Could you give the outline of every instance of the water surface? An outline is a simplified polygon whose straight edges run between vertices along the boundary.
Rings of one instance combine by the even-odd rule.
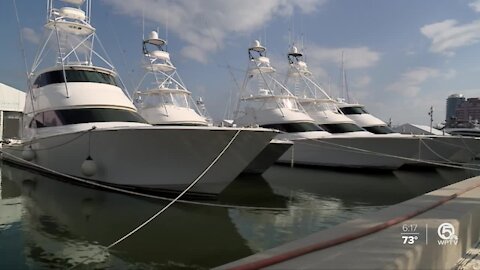
[[[183,203],[177,203],[137,233],[109,250],[104,248],[136,227],[166,205],[167,201],[141,198],[73,184],[3,163],[1,167],[0,220],[0,269],[63,269],[74,266],[79,269],[206,269],[223,264],[307,235],[390,205],[398,203],[441,187],[473,176],[472,172],[454,169],[399,170],[392,172],[367,172],[302,168],[275,166],[268,170],[263,176],[241,175],[214,201],[200,201],[206,203],[249,207],[223,207]]]

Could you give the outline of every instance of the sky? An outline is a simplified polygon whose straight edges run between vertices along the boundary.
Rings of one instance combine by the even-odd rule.
[[[115,0],[93,0],[92,22],[103,45],[130,93],[144,74],[140,66],[142,57],[141,44],[143,34],[158,28],[161,37],[168,40],[168,50],[185,84],[195,97],[202,96],[213,119],[221,119],[225,113],[227,101],[232,92],[238,92],[248,63],[247,47],[257,38],[267,47],[267,54],[282,77],[287,65],[286,54],[293,41],[304,50],[307,62],[315,77],[333,97],[338,96],[341,73],[341,54],[344,53],[344,66],[347,73],[349,94],[353,100],[365,105],[371,113],[386,121],[391,120],[393,124],[411,123],[428,124],[430,106],[434,107],[434,123],[444,122],[446,97],[453,93],[461,93],[468,97],[480,97],[480,0],[263,0],[137,0],[133,1]],[[43,31],[46,15],[46,1],[33,0],[5,0],[0,3],[1,46],[0,55],[0,82],[21,89],[26,89],[26,65],[30,68]],[[18,22],[15,14],[14,2],[17,6]],[[20,32],[24,41],[20,43]]]

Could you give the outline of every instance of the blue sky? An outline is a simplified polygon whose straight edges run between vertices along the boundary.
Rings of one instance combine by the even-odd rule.
[[[140,80],[142,13],[145,18],[145,32],[159,28],[161,36],[166,37],[168,28],[168,47],[172,58],[189,90],[196,96],[203,96],[211,116],[222,118],[230,91],[238,91],[231,74],[241,83],[247,63],[247,48],[254,39],[261,39],[266,46],[273,65],[282,73],[287,64],[285,55],[289,46],[289,35],[299,40],[303,35],[307,62],[319,81],[335,95],[339,85],[341,52],[344,52],[350,94],[355,100],[366,105],[368,110],[384,120],[391,118],[394,124],[409,122],[424,124],[429,122],[427,111],[433,104],[435,122],[442,122],[445,117],[445,101],[449,94],[458,92],[470,97],[480,97],[480,66],[477,55],[480,51],[480,0],[334,0],[201,0],[138,0],[134,1],[112,0],[93,0],[92,21],[103,44],[129,89]],[[0,5],[0,22],[3,36],[0,53],[0,81],[20,89],[25,89],[25,71],[19,38],[19,32],[12,1],[3,1]],[[44,1],[16,0],[20,19],[20,28],[24,38],[28,65],[30,66],[41,34],[46,12]]]

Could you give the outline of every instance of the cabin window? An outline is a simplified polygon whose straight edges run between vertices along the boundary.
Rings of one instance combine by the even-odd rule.
[[[54,110],[37,113],[30,124],[30,127],[37,128],[50,127],[94,122],[130,122],[147,123],[142,117],[135,112],[126,110],[105,108],[86,108],[82,109]]]
[[[320,125],[323,129],[333,134],[338,133],[356,132],[359,131],[366,131],[357,125],[352,123],[341,123],[339,124],[324,124]]]
[[[383,125],[381,126],[376,126],[362,127],[366,130],[372,133],[377,134],[386,134],[395,133],[392,129],[387,126],[383,126]]]
[[[65,76],[64,78],[63,70],[55,70],[53,71],[46,72],[38,76],[34,83],[35,87],[42,87],[46,85],[52,84],[63,83],[65,82],[65,77],[67,82],[90,82],[108,84],[112,85],[119,86],[114,76],[110,74],[105,73],[97,71],[89,70],[65,70]]]
[[[345,115],[360,114],[368,114],[368,112],[362,107],[340,107],[340,109]]]
[[[322,131],[323,129],[317,125],[313,123],[307,122],[301,122],[297,123],[290,123],[274,124],[262,125],[261,127],[265,128],[276,129],[284,132],[291,133],[301,132],[318,131]]]

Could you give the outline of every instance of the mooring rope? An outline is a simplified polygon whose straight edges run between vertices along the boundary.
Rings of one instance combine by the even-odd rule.
[[[466,166],[463,166],[432,161],[412,158],[405,157],[383,153],[373,151],[354,147],[331,142],[327,142],[326,140],[316,139],[310,139],[305,139],[308,145],[319,147],[324,147],[318,144],[323,144],[343,148],[349,150],[353,152],[359,152],[379,156],[394,158],[415,162],[422,163],[439,166],[440,167],[445,167],[470,170],[476,171],[480,171],[480,168],[474,168]],[[307,142],[314,142],[310,143]],[[295,141],[298,142],[300,141]]]
[[[73,142],[92,131],[96,129],[96,126],[92,126],[92,128],[82,131],[80,131],[78,135],[66,141],[56,145],[50,146],[52,147],[42,148],[37,148],[31,150],[38,151],[42,151],[54,149],[58,147],[66,145]],[[26,146],[30,146],[34,143],[40,140],[45,139],[43,138],[35,138],[27,142],[29,143],[24,145]],[[13,151],[18,151],[20,152],[24,150],[25,149],[16,149],[12,147],[13,148],[8,148]],[[8,143],[4,144],[7,145],[11,145]]]
[[[442,160],[443,160],[450,163],[456,163],[451,160],[448,160],[450,159],[444,157],[432,149],[423,139],[424,138],[419,137],[419,140],[429,151]],[[460,148],[462,147],[457,147]]]
[[[187,188],[186,188],[176,197],[165,206],[153,215],[138,226],[123,236],[106,247],[101,249],[103,250],[96,253],[91,256],[89,256],[82,261],[75,265],[67,269],[73,269],[80,265],[84,263],[93,257],[99,254],[103,251],[106,251],[111,248],[123,241],[141,229],[149,223],[168,209],[172,205],[176,202],[186,193],[199,182],[202,178],[217,162],[231,145],[240,133],[242,129],[238,129],[237,131],[228,143],[212,162],[203,171],[195,180],[191,182]]]

